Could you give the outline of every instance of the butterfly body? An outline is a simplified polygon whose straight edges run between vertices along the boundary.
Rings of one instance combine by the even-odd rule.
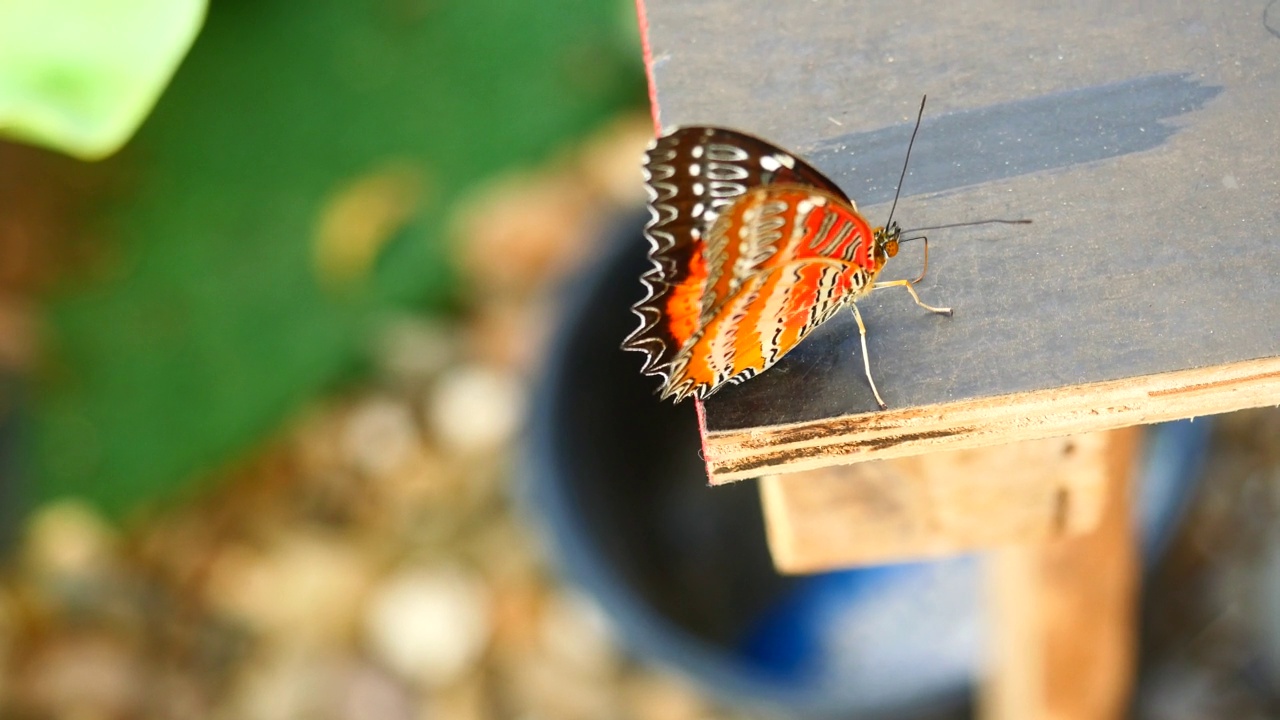
[[[897,252],[898,229],[873,228],[838,187],[806,162],[760,139],[722,128],[682,128],[657,139],[647,154],[645,166],[651,218],[646,227],[652,268],[641,277],[647,296],[633,307],[642,322],[623,347],[647,353],[643,373],[663,377],[662,396],[678,401],[690,396],[705,398],[726,385],[743,381],[771,367],[816,327],[870,291],[886,260]]]

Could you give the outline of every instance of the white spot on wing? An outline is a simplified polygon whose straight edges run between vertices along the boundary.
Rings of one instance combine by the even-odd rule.
[[[694,163],[689,166],[689,172],[691,176],[696,176],[700,175],[701,167],[698,163]]]
[[[767,171],[774,172],[780,169],[781,165],[775,157],[770,155],[766,155],[761,157],[759,162],[762,168]]]

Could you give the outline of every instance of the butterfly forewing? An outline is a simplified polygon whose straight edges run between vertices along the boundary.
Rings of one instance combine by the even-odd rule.
[[[695,330],[669,362],[662,394],[665,398],[706,397],[728,383],[740,382],[770,367],[847,302],[867,291],[878,271],[870,251],[874,234],[869,225],[843,197],[812,188],[783,185],[751,189],[726,209],[708,229],[700,249],[703,256],[699,315]],[[694,282],[691,276],[677,291],[682,293]]]
[[[657,139],[646,155],[645,170],[651,217],[644,232],[650,243],[651,268],[640,278],[647,294],[633,308],[642,323],[626,340],[622,347],[646,353],[643,373],[669,378],[671,364],[698,331],[711,311],[734,289],[732,270],[740,255],[733,237],[724,236],[716,254],[706,252],[707,234],[720,216],[750,189],[782,184],[815,188],[843,202],[850,202],[838,187],[806,162],[763,140],[728,129],[704,127],[681,128]],[[714,296],[706,293],[709,274],[716,274]],[[768,251],[767,246],[748,248],[749,259]]]

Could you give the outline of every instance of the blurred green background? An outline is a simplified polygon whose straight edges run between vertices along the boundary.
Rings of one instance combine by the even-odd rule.
[[[632,4],[619,0],[556,0],[518,4],[500,0],[317,0],[313,2],[214,0],[193,46],[135,138],[92,173],[109,181],[89,199],[93,211],[75,220],[75,232],[90,253],[45,294],[41,361],[36,370],[31,472],[39,500],[70,494],[84,496],[117,515],[168,494],[247,449],[310,398],[360,374],[369,337],[384,321],[407,308],[437,312],[457,310],[462,293],[446,254],[450,209],[478,182],[504,169],[538,162],[627,106],[644,104],[643,74]]]

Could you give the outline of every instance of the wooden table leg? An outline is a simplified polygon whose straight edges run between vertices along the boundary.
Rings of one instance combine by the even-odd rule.
[[[1134,671],[1139,565],[1131,500],[1131,480],[1137,436],[1136,429],[1113,431],[1106,501],[1099,526],[1093,532],[1041,545],[1001,550],[991,555],[988,605],[991,657],[980,695],[978,716],[984,720],[1117,720],[1126,714]]]

